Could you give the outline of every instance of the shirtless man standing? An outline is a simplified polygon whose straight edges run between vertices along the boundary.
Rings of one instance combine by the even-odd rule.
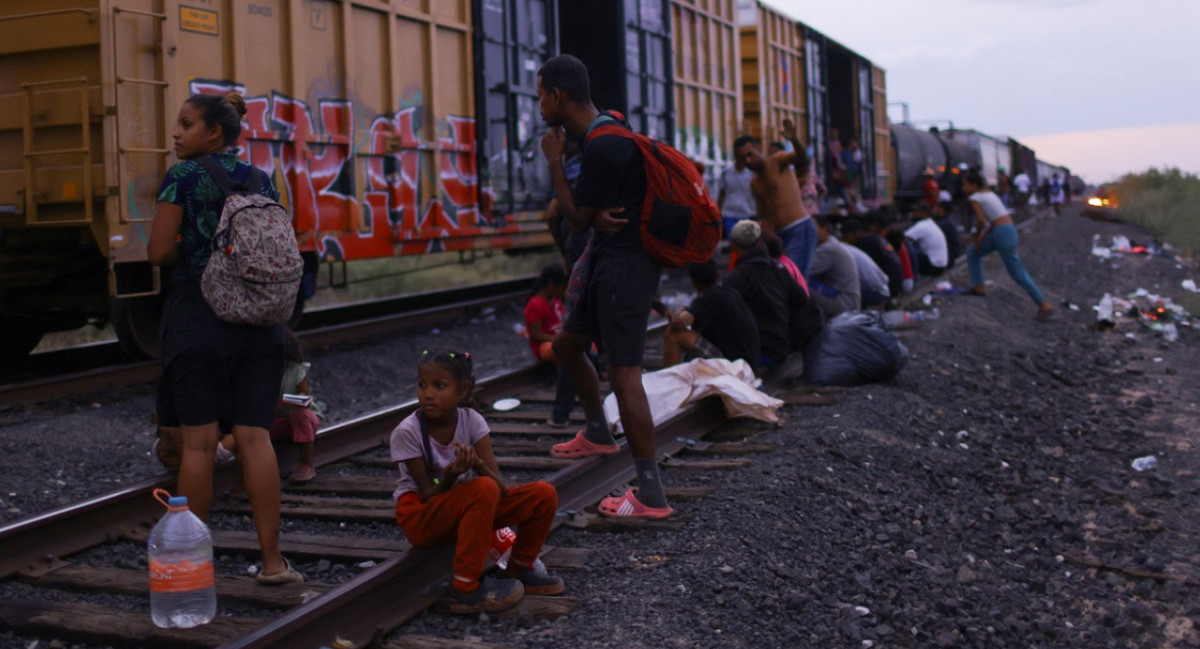
[[[782,135],[793,144],[793,152],[783,151],[765,156],[761,152],[758,140],[748,135],[741,136],[734,142],[736,158],[755,173],[751,188],[756,200],[759,215],[765,230],[775,232],[783,242],[785,252],[807,279],[813,254],[818,242],[816,228],[802,201],[799,184],[791,166],[795,165],[797,169],[807,169],[808,163],[805,149],[798,140],[794,123],[784,119]]]

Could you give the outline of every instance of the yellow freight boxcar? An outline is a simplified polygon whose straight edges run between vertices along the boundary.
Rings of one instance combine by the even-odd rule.
[[[712,187],[721,171],[732,164],[732,143],[739,133],[742,112],[741,65],[737,19],[737,6],[735,0],[673,0],[671,25],[674,41],[674,73],[676,129],[674,145],[689,157],[705,166],[705,178]]]
[[[744,116],[742,131],[766,142],[779,140],[783,121],[787,119],[795,122],[801,140],[806,142],[809,138],[806,89],[805,51],[803,27],[793,19],[756,0],[739,2],[740,46]]]
[[[557,49],[556,4],[523,0],[411,0],[5,0],[0,6],[0,343],[7,357],[25,353],[44,333],[111,319],[127,347],[152,352],[156,342],[160,276],[146,261],[145,244],[161,179],[171,162],[171,133],[179,106],[190,93],[243,93],[249,106],[238,154],[272,175],[292,213],[300,246],[310,261],[335,262],[440,252],[547,245],[550,240],[539,217],[551,187],[545,173],[522,174],[540,154],[541,121],[536,111],[536,68]],[[487,49],[489,75],[475,76],[479,50]]]

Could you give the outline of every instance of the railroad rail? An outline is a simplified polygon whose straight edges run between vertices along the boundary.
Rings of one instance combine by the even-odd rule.
[[[533,280],[531,275],[513,279],[475,284],[444,291],[433,291],[362,302],[305,314],[304,325],[297,333],[306,346],[319,346],[361,341],[417,327],[450,322],[524,296]],[[46,376],[0,386],[0,406],[13,406],[47,401],[108,389],[116,389],[157,380],[160,369],[158,361],[113,362],[118,344],[114,342],[66,349],[34,355],[35,362]],[[63,368],[89,365],[96,359],[112,364],[63,373]]]
[[[182,646],[236,648],[287,648],[332,646],[339,639],[357,647],[380,644],[384,636],[433,604],[450,572],[452,548],[414,549],[401,540],[398,528],[395,540],[362,541],[354,536],[318,540],[281,535],[281,546],[288,556],[379,561],[349,582],[332,587],[319,581],[266,589],[247,583],[247,577],[223,577],[218,579],[218,592],[223,601],[247,601],[288,611],[265,622],[250,618],[220,618],[200,629],[183,630],[154,628],[144,611],[121,611],[72,604],[73,613],[51,604],[0,598],[0,623],[27,632],[103,642],[137,641],[146,646]],[[96,589],[95,582],[122,582],[111,575],[98,579],[96,570],[70,564],[63,559],[108,542],[143,542],[162,508],[150,495],[155,488],[174,489],[175,475],[163,475],[111,493],[0,527],[0,542],[7,550],[0,557],[0,577],[25,581],[40,587]],[[547,448],[559,437],[574,433],[533,423],[545,415],[544,410],[488,413],[500,465],[520,479],[547,479],[558,488],[560,515],[555,524],[588,524],[582,510],[635,476],[627,446],[616,455],[571,461],[545,457]],[[394,522],[389,498],[395,477],[343,478],[325,470],[312,484],[284,490],[285,518],[336,515],[343,519]],[[324,468],[337,463],[381,468],[391,466],[384,454],[391,429],[417,406],[414,400],[322,430],[317,445],[316,463]],[[657,428],[655,442],[657,457],[676,454],[727,421],[721,401],[711,398],[682,410]],[[544,405],[550,399],[538,367],[529,367],[481,381],[479,397],[484,403],[510,395]],[[223,531],[214,524],[214,545],[219,553],[257,554],[252,533]],[[145,574],[125,569],[122,594],[146,595]],[[214,481],[218,494],[232,486],[235,476],[231,469],[218,470]],[[214,502],[214,514],[242,512],[245,505],[223,498]],[[294,450],[284,448],[280,460],[285,466],[294,459]],[[96,617],[110,621],[102,626],[81,621]],[[593,522],[619,525],[623,522],[600,519]],[[521,452],[538,454],[522,459]]]

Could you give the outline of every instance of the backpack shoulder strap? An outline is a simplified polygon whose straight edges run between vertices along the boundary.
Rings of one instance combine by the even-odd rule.
[[[260,193],[263,186],[262,177],[266,173],[252,166],[246,180],[234,186],[231,178],[219,162],[209,155],[205,155],[197,160],[216,183],[225,197],[237,194],[246,194],[251,195]]]
[[[263,187],[263,180],[266,173],[251,164],[250,172],[241,186],[242,191],[249,195],[253,195],[260,194]]]
[[[597,137],[605,135],[613,135],[630,139],[635,139],[634,132],[615,121],[611,123],[604,123],[592,129],[588,134],[586,139],[589,141]]]
[[[218,161],[214,160],[211,156],[206,154],[198,159],[199,163],[214,181],[225,197],[227,197],[234,194],[234,189],[230,178],[228,174],[222,167]]]

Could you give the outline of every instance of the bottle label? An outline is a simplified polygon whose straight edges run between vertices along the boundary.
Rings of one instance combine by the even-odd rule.
[[[156,559],[151,561],[149,565],[150,585],[151,591],[157,593],[177,593],[186,592],[208,588],[214,586],[214,568],[211,560],[198,564],[186,560],[178,564],[163,564]]]

